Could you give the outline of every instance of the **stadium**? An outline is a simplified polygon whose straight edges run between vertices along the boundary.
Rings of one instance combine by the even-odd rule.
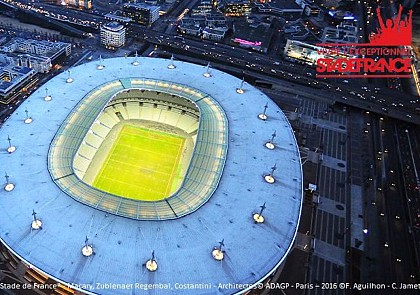
[[[268,280],[281,268],[294,243],[301,214],[303,185],[300,155],[293,131],[284,113],[264,94],[246,82],[216,69],[179,61],[150,58],[129,57],[108,59],[86,63],[54,77],[35,92],[16,110],[0,129],[0,162],[5,174],[0,194],[0,209],[3,213],[0,224],[1,258],[16,277],[48,294],[244,294]]]

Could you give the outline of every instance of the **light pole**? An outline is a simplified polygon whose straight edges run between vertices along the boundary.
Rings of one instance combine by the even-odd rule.
[[[244,82],[244,77],[243,77],[239,88],[236,88],[236,92],[239,94],[243,94],[244,92],[243,86]]]
[[[264,178],[266,182],[271,184],[275,182],[274,173],[275,170],[277,169],[276,164],[271,168],[271,170],[269,174],[264,176]]]
[[[146,263],[146,269],[150,271],[151,272],[153,272],[157,270],[158,266],[157,262],[155,258],[154,249],[152,252],[152,256]]]
[[[11,140],[9,136],[9,134],[7,139],[8,141],[8,146],[7,150],[9,154],[13,153],[16,149],[16,147],[11,144]]]
[[[224,259],[224,250],[223,252],[222,247],[225,246],[223,238],[222,241],[219,242],[219,246],[214,248],[212,252],[212,255],[215,260],[220,261]]]
[[[258,115],[258,118],[264,121],[268,118],[266,114],[266,111],[268,107],[268,103],[266,103],[266,106],[265,104],[263,112]]]
[[[29,124],[33,121],[31,117],[29,116],[28,111],[29,110],[25,109],[26,117],[24,121],[25,124]]]
[[[265,147],[271,150],[273,150],[275,148],[274,139],[276,136],[276,131],[274,131],[271,138],[268,142],[265,143]]]
[[[211,77],[211,75],[209,71],[210,66],[210,62],[209,61],[206,67],[206,72],[202,75],[207,78]]]
[[[262,214],[263,212],[266,208],[266,202],[263,202],[265,203],[261,206],[259,207],[261,208],[259,213],[255,213],[253,214],[253,218],[256,224],[257,223],[263,223],[265,219]]]
[[[42,229],[42,224],[41,220],[37,219],[36,214],[37,213],[33,210],[32,214],[33,216],[33,220],[31,224],[32,229],[36,230],[41,229]]]

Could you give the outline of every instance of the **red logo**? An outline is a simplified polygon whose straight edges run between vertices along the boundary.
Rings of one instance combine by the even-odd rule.
[[[385,24],[382,18],[379,6],[376,11],[380,27],[377,29],[377,33],[373,33],[369,38],[371,44],[377,45],[381,45],[410,46],[412,42],[412,10],[410,10],[408,16],[403,20],[401,20],[401,14],[403,9],[400,4],[398,14],[395,18],[387,19]]]
[[[364,77],[365,78],[407,78],[411,77],[412,69],[411,49],[412,37],[412,10],[409,11],[407,17],[401,18],[403,9],[400,4],[397,16],[390,19],[383,20],[380,8],[376,9],[379,25],[376,31],[369,36],[369,43],[342,44],[336,43],[328,43],[316,44],[319,46],[317,64],[317,77],[352,78]]]

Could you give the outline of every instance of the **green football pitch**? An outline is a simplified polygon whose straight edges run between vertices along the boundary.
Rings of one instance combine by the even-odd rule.
[[[139,200],[154,201],[163,199],[172,193],[178,186],[181,180],[180,173],[180,160],[185,139],[182,137],[157,131],[130,125],[124,125],[118,135],[98,174],[93,182],[93,186],[101,190],[123,197]]]

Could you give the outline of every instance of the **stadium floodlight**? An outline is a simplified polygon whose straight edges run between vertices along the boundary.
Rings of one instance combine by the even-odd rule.
[[[158,266],[156,259],[155,260],[154,249],[152,252],[152,257],[147,261],[145,265],[148,271],[153,272],[157,270]]]
[[[209,64],[207,64],[205,73],[202,75],[207,78],[208,78],[212,76],[209,71],[210,67],[210,62],[207,63]]]
[[[31,224],[31,228],[35,230],[42,229],[42,224],[41,220],[36,217],[36,213],[33,209],[32,216],[33,214],[33,220]]]
[[[173,62],[174,58],[173,53],[171,56],[171,63],[166,67],[169,69],[175,69],[176,67]]]
[[[5,185],[4,189],[8,192],[12,191],[14,189],[15,185],[9,181],[9,175],[5,172],[6,185]]]
[[[28,110],[25,108],[26,117],[24,121],[25,124],[30,124],[33,120],[28,114]]]
[[[271,150],[273,150],[275,148],[274,139],[276,136],[276,130],[275,130],[272,135],[271,139],[267,142],[265,143],[265,147]]]
[[[263,212],[266,208],[266,202],[263,202],[265,203],[261,206],[260,207],[261,209],[259,213],[255,213],[253,214],[253,218],[256,224],[257,223],[263,223],[265,219],[262,214]]]
[[[275,182],[274,173],[275,170],[277,169],[276,164],[271,168],[271,170],[269,174],[264,176],[264,178],[266,182],[271,184]]]
[[[97,65],[97,69],[100,70],[104,69],[105,66],[103,64],[103,60],[101,54],[99,57],[99,64]]]
[[[214,248],[212,252],[212,255],[214,259],[220,261],[224,259],[224,250],[223,252],[222,247],[225,246],[223,238],[222,241],[219,242],[219,246]]]
[[[236,92],[239,94],[243,94],[244,92],[243,86],[244,82],[244,77],[243,77],[239,88],[236,88]]]
[[[11,139],[9,135],[8,134],[8,139],[7,137],[8,142],[8,146],[7,151],[9,154],[13,153],[16,149],[16,147],[11,144]]]
[[[135,53],[134,62],[133,60],[132,65],[137,66],[139,65],[139,63],[137,59],[138,57],[137,50]]]
[[[82,255],[86,257],[88,257],[94,254],[94,252],[93,245],[89,245],[88,242],[88,237],[86,236],[84,244],[84,247],[83,245],[81,252],[82,250]]]
[[[51,101],[52,100],[52,96],[50,94],[49,96],[48,89],[49,88],[45,88],[45,95],[44,100],[47,101]]]
[[[268,107],[268,103],[266,103],[265,107],[264,105],[264,110],[262,114],[261,112],[258,116],[258,118],[262,120],[266,120],[268,118],[266,114],[266,111]]]
[[[71,74],[70,70],[67,71],[68,75],[68,76],[66,80],[66,83],[71,83],[75,80],[72,78],[71,79]]]

